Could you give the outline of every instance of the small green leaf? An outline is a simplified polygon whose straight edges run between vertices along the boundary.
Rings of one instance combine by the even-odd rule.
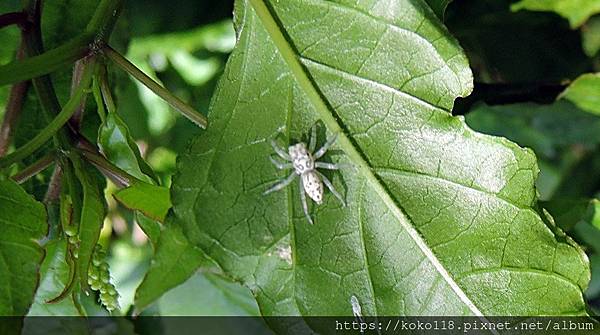
[[[142,157],[138,147],[130,133],[126,124],[116,112],[109,109],[107,116],[99,131],[98,138],[98,142],[101,149],[106,158],[118,167],[133,176],[147,183],[154,184],[157,182],[156,176],[153,170]],[[146,217],[140,213],[136,213],[136,221],[152,242],[157,243],[160,232],[160,227],[159,223],[150,218]],[[130,190],[123,192],[122,196],[124,200],[122,202],[125,206],[133,210],[140,209],[135,206],[144,206],[134,202],[137,200],[136,195]],[[151,204],[144,210],[149,210],[151,215],[158,208],[151,207],[155,204]],[[164,193],[163,188],[158,188],[161,192],[158,193]],[[114,196],[120,201],[120,197]],[[157,220],[163,220],[164,216]]]
[[[0,315],[5,316],[9,315],[21,316],[26,314],[32,304],[39,278],[39,269],[45,253],[37,241],[44,237],[48,231],[46,211],[43,205],[36,201],[12,180],[2,180],[0,184],[0,284]]]
[[[128,187],[117,191],[114,195],[115,199],[117,200],[126,207],[132,210],[138,210],[140,211],[149,218],[159,221],[164,221],[166,215],[171,205],[169,189],[165,187],[154,185],[139,181],[137,181]]]
[[[152,183],[155,177],[153,171],[144,160],[141,155],[137,145],[131,136],[128,128],[126,124],[116,112],[109,111],[104,122],[99,130],[98,139],[98,143],[102,152],[108,160],[126,172],[135,177],[144,181]]]
[[[581,29],[582,38],[582,42],[583,48],[587,56],[592,57],[596,55],[600,49],[600,16],[595,16],[590,19]]]
[[[68,284],[70,272],[69,266],[66,261],[66,250],[67,244],[66,240],[52,240],[46,244],[45,248],[46,252],[46,256],[40,270],[40,282],[36,293],[34,302],[27,316],[79,316],[80,314],[74,303],[71,295],[55,303],[46,303],[50,300],[58,296]]]
[[[211,126],[191,144],[188,152],[180,156],[172,187],[173,215],[192,244],[203,249],[229,276],[245,284],[255,294],[263,315],[352,315],[351,300],[354,295],[366,315],[498,315],[586,314],[582,293],[590,279],[586,255],[576,244],[557,237],[534,209],[537,200],[534,185],[538,170],[535,155],[507,140],[477,133],[467,127],[462,118],[450,115],[455,98],[471,93],[472,76],[463,50],[424,2],[407,0],[387,1],[384,7],[347,1],[295,0],[279,1],[237,0],[235,13],[238,42],[229,60],[211,104]],[[348,204],[343,208],[328,190],[321,205],[310,204],[313,226],[304,218],[297,181],[279,192],[262,195],[269,186],[291,173],[277,170],[269,161],[271,138],[286,146],[305,140],[312,125],[322,124],[319,145],[328,137],[339,136],[324,160],[353,165],[346,169],[326,173]]]
[[[202,264],[206,262],[206,257],[202,251],[191,245],[181,230],[179,225],[171,223],[167,223],[160,236],[156,251],[150,267],[143,281],[138,288],[135,295],[135,305],[138,312],[144,309],[154,302],[166,292],[171,289],[187,280]]]
[[[580,76],[567,87],[560,97],[569,100],[583,110],[594,114],[600,116],[600,73],[589,73]]]
[[[511,5],[511,10],[516,11],[523,9],[533,11],[551,11],[556,13],[569,20],[569,22],[572,28],[580,27],[589,17],[597,13],[600,13],[600,0],[521,0],[521,1]]]

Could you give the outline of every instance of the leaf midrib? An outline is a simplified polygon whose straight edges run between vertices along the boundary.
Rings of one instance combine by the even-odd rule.
[[[296,81],[320,115],[331,132],[338,135],[338,143],[344,150],[349,159],[353,162],[358,171],[364,175],[366,179],[384,203],[390,210],[411,238],[455,293],[475,316],[484,316],[470,299],[466,296],[465,292],[461,289],[425,242],[416,229],[409,224],[408,220],[398,205],[392,198],[380,181],[372,172],[371,168],[346,135],[330,110],[327,104],[319,93],[300,62],[296,53],[282,32],[282,29],[263,0],[248,0],[289,68]]]

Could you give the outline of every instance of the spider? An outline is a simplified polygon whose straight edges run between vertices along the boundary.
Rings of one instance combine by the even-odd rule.
[[[318,204],[322,204],[323,200],[323,184],[332,192],[335,197],[339,199],[343,206],[346,206],[344,199],[335,189],[332,183],[327,177],[316,169],[319,168],[334,170],[339,170],[343,165],[316,161],[325,154],[331,145],[335,142],[337,135],[332,137],[319,149],[315,153],[316,141],[316,127],[312,126],[308,149],[304,142],[300,142],[293,145],[289,146],[287,152],[277,144],[275,140],[271,140],[271,144],[277,155],[288,162],[281,162],[270,156],[270,160],[279,170],[288,169],[293,169],[292,173],[286,178],[281,180],[264,192],[264,195],[280,190],[287,186],[293,181],[296,176],[300,176],[299,181],[299,190],[304,213],[309,223],[314,224],[308,211],[308,206],[305,193],[314,201]]]

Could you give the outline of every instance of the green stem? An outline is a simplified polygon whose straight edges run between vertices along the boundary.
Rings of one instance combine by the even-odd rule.
[[[123,70],[128,73],[147,87],[190,120],[202,128],[206,128],[207,124],[207,119],[193,108],[181,100],[144,73],[120,54],[107,45],[103,50],[104,54]]]
[[[0,168],[6,167],[32,154],[45,143],[58,131],[59,131],[77,109],[91,82],[92,64],[88,64],[82,76],[81,84],[57,116],[39,133],[30,141],[12,153],[1,159],[0,160]]]
[[[46,155],[32,164],[16,174],[11,177],[14,181],[20,184],[24,182],[35,175],[44,170],[52,164],[55,160],[55,153],[53,152]]]
[[[89,45],[93,38],[93,34],[85,33],[56,48],[46,52],[38,56],[27,58],[21,61],[14,61],[6,65],[0,66],[0,86],[11,84],[27,80],[50,73],[76,61],[89,53]]]
[[[103,100],[102,99],[102,95],[100,86],[98,81],[98,77],[96,75],[93,80],[92,89],[93,96],[96,104],[97,106],[97,111],[99,116],[102,123],[104,123],[106,118],[106,112]]]
[[[70,64],[86,56],[95,51],[94,48],[105,43],[108,38],[118,16],[122,4],[122,0],[102,0],[96,10],[85,31],[70,41],[56,48],[41,54],[42,48],[38,49],[36,55],[21,61],[15,61],[0,67],[0,86],[14,83],[45,75]],[[26,2],[25,7],[27,11],[40,11],[40,1],[31,0]],[[35,15],[30,15],[38,22],[34,23],[34,29],[39,29],[39,13]],[[23,34],[30,34],[25,29]],[[37,37],[41,40],[41,35]]]
[[[44,51],[41,29],[41,9],[42,7],[41,0],[30,0],[25,3],[24,8],[31,20],[31,24],[27,28],[22,30],[22,38],[24,42],[26,55],[31,59],[43,53]],[[43,75],[32,79],[32,83],[44,112],[44,121],[48,123],[61,111],[61,107],[51,80],[48,75]],[[65,129],[61,129],[54,138],[55,144],[64,149],[68,148],[70,144],[69,132]]]
[[[116,112],[116,106],[113,98],[111,92],[107,77],[107,70],[104,64],[99,68],[99,82],[101,93],[103,100],[106,105],[107,113],[112,113]]]
[[[107,41],[120,13],[122,5],[122,0],[102,0],[96,9],[96,10],[86,29],[87,32],[94,33],[96,36],[96,41]]]

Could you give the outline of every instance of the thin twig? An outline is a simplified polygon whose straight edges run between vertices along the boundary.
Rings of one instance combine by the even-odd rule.
[[[107,113],[112,113],[116,111],[116,107],[108,82],[108,78],[106,66],[104,63],[99,68],[98,76],[101,93],[105,106],[106,104]]]
[[[50,153],[41,158],[21,171],[11,177],[15,181],[20,184],[26,181],[30,178],[44,170],[52,164],[55,160],[55,153]]]
[[[139,179],[133,176],[116,166],[105,158],[94,145],[83,138],[81,138],[77,145],[78,150],[82,157],[98,168],[100,172],[113,182],[117,186],[122,188],[127,187],[136,182],[140,181]]]
[[[45,195],[44,199],[44,203],[48,204],[49,203],[54,203],[58,201],[60,196],[62,185],[63,170],[60,164],[55,164],[55,168],[50,180],[50,182]]]
[[[73,71],[71,85],[71,95],[73,95],[81,83],[82,78],[84,70],[87,65],[85,59],[76,62],[73,68]],[[86,99],[87,95],[84,95],[81,100],[75,111],[71,117],[69,123],[75,130],[79,131],[81,127],[81,123],[82,121],[84,108],[86,103]]]
[[[192,107],[177,97],[168,90],[160,85],[120,54],[109,46],[107,44],[102,50],[105,55],[118,66],[144,85],[164,100],[170,105],[177,110],[191,121],[202,128],[206,128],[207,124],[207,118]]]

